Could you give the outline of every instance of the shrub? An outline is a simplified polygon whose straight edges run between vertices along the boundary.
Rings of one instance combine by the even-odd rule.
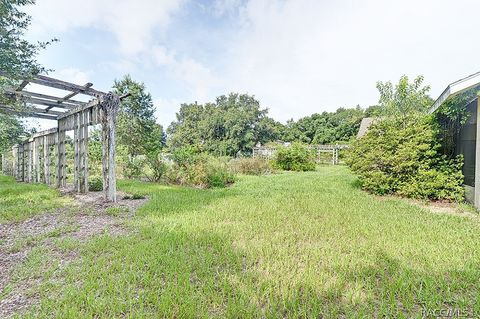
[[[462,157],[450,159],[439,153],[440,144],[438,140],[438,128],[431,116],[411,116],[400,118],[386,118],[371,126],[367,134],[362,138],[355,141],[349,151],[346,159],[347,163],[359,177],[363,189],[376,194],[397,194],[412,198],[460,201],[463,197],[463,175],[461,171],[462,163]]]
[[[243,158],[234,159],[229,162],[230,169],[236,174],[257,175],[271,174],[273,170],[270,162],[268,159],[260,157],[245,157]]]
[[[96,177],[90,177],[88,184],[89,191],[97,192],[103,190],[103,179],[100,177],[94,176]]]
[[[146,177],[151,181],[157,182],[161,181],[165,174],[168,168],[167,164],[166,164],[162,154],[158,153],[153,153],[146,156],[146,163],[147,163],[150,169],[149,173]]]
[[[178,166],[182,167],[186,167],[194,164],[199,160],[201,156],[199,152],[195,147],[191,146],[185,146],[187,147],[183,147],[175,149],[172,154],[172,159]]]
[[[227,158],[218,158],[205,154],[196,154],[195,157],[191,157],[188,162],[182,161],[180,165],[176,161],[174,165],[169,168],[165,175],[168,181],[176,184],[187,185],[205,188],[214,187],[224,187],[234,182],[235,180],[234,174],[229,170]]]
[[[315,155],[313,151],[309,149],[304,145],[300,143],[294,143],[288,147],[278,147],[275,153],[273,164],[275,168],[292,171],[311,171],[315,170]]]
[[[144,170],[145,165],[146,161],[144,156],[128,156],[124,164],[123,171],[123,175],[127,178],[129,179],[134,178],[140,178]]]

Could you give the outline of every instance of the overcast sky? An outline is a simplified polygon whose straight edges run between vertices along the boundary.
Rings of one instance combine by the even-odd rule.
[[[46,67],[55,70],[51,75],[80,84],[92,82],[96,88],[108,91],[114,80],[128,73],[136,80],[144,82],[154,98],[158,122],[166,126],[174,119],[180,103],[212,101],[216,96],[230,92],[254,94],[264,107],[268,107],[273,118],[283,122],[291,118],[296,119],[317,112],[332,111],[340,107],[368,106],[377,103],[378,95],[375,85],[377,81],[397,81],[402,74],[413,77],[421,73],[432,87],[431,94],[435,99],[449,83],[480,70],[480,44],[478,40],[480,1],[470,0],[408,0],[396,1],[374,0],[351,1],[343,0],[213,0],[209,1],[179,0],[90,0],[76,1],[54,0],[37,0],[37,4],[28,10],[32,17],[32,23],[28,37],[33,40],[46,40],[55,36],[61,40],[40,54],[40,60]],[[40,126],[47,128],[53,125],[41,122]]]

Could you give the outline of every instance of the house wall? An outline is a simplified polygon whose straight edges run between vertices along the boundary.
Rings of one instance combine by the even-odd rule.
[[[464,175],[465,180],[464,183],[466,186],[475,187],[475,178],[476,146],[477,117],[477,99],[476,99],[470,103],[466,106],[466,110],[471,114],[467,122],[461,128],[456,142],[455,155],[462,154],[464,158],[464,165],[462,170]]]

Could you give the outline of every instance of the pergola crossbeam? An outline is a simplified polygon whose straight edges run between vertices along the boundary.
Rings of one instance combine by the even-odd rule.
[[[41,105],[46,106],[50,109],[54,107],[66,109],[72,109],[82,104],[61,103],[57,103],[57,102],[39,99],[37,98],[25,97],[21,99],[21,100],[26,103],[35,105]]]
[[[54,116],[46,115],[49,113],[37,113],[25,111],[21,111],[13,109],[6,107],[0,106],[0,112],[7,114],[15,115],[20,116],[31,117],[43,119],[52,120],[57,120],[57,115],[52,115]]]
[[[92,96],[95,97],[99,97],[105,94],[104,92],[98,91],[89,87],[79,85],[55,79],[42,75],[38,75],[29,81],[32,83],[54,88],[62,90],[74,92]]]
[[[44,99],[52,102],[56,102],[60,104],[64,102],[67,102],[73,104],[79,104],[86,103],[81,101],[68,99],[62,98],[57,97],[49,95],[39,93],[26,91],[16,91],[18,92],[14,92],[19,96],[27,97]]]
[[[22,81],[22,82],[16,90],[17,91],[22,91],[29,83],[29,81],[25,80]]]

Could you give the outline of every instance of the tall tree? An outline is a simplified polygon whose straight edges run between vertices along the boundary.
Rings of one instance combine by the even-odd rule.
[[[249,153],[257,142],[265,142],[274,138],[274,122],[267,120],[268,109],[262,109],[259,102],[252,96],[245,94],[232,93],[227,96],[223,95],[217,98],[215,102],[202,105],[197,103],[189,104],[183,104],[177,114],[177,119],[168,128],[170,148],[174,148],[192,145],[205,151],[219,155],[235,155],[239,152]]]
[[[377,88],[380,94],[379,104],[380,108],[380,115],[389,116],[404,117],[414,113],[427,113],[433,101],[428,94],[430,90],[430,86],[424,84],[424,76],[417,76],[411,84],[407,75],[403,75],[399,80],[398,84],[394,85],[390,81],[386,82],[377,82]]]
[[[292,120],[288,121],[285,137],[285,141],[297,141],[312,144],[326,144],[338,142],[346,142],[352,139],[358,131],[361,120],[365,115],[363,110],[358,106],[355,108],[340,108],[333,112],[329,112],[315,113],[311,115],[300,119],[296,122]]]
[[[154,114],[155,110],[151,94],[147,92],[144,83],[136,82],[128,74],[120,80],[114,82],[114,88],[117,94],[121,95],[130,92],[130,96],[124,99],[120,105],[117,121],[117,143],[122,145],[126,148],[129,155],[133,156],[142,154],[145,155],[152,152],[158,152],[164,146],[166,137],[161,125],[156,123],[156,119]]]
[[[27,135],[28,133],[26,130],[25,126],[21,121],[14,117],[3,114],[0,113],[0,154],[7,151],[14,145],[21,141],[21,137]]]
[[[0,72],[0,104],[6,104],[14,106],[14,102],[4,94],[6,89],[18,84],[18,79],[25,78],[45,70],[37,60],[37,53],[51,42],[30,43],[23,37],[30,23],[30,16],[21,10],[23,6],[34,4],[34,0],[1,0],[0,5]],[[0,151],[4,151],[8,149],[19,141],[20,136],[26,134],[25,126],[20,120],[13,116],[4,114],[0,114]]]

